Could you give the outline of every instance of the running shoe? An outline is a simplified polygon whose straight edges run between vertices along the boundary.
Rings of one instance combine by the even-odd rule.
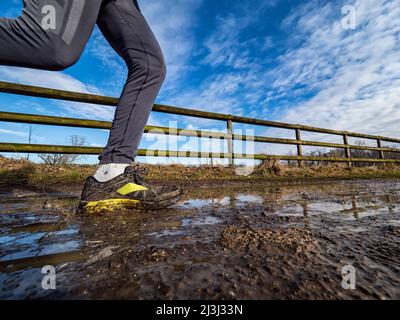
[[[175,186],[151,186],[145,182],[144,176],[148,173],[147,169],[143,168],[138,165],[127,167],[124,173],[109,181],[103,183],[99,182],[92,176],[87,179],[82,193],[81,200],[78,208],[78,212],[94,213],[109,212],[116,210],[123,209],[152,210],[160,210],[171,206],[179,202],[183,194],[183,190]]]

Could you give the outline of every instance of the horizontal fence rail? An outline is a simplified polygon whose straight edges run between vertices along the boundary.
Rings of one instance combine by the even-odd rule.
[[[273,159],[291,161],[297,161],[301,167],[305,161],[330,162],[345,162],[349,164],[360,162],[371,163],[400,163],[400,159],[385,158],[385,153],[400,153],[400,149],[385,147],[383,142],[400,143],[400,139],[345,131],[341,131],[294,124],[285,123],[196,110],[155,104],[153,108],[155,112],[224,121],[226,122],[227,133],[198,130],[174,129],[157,126],[146,126],[145,133],[228,140],[228,153],[215,153],[184,151],[158,150],[139,150],[138,156],[214,158],[224,158],[229,159],[229,164],[233,164],[234,159],[253,159],[258,160]],[[110,106],[117,106],[118,99],[110,97],[16,84],[5,82],[0,82],[0,92],[28,96]],[[0,121],[9,122],[97,129],[111,129],[112,122],[50,116],[5,112],[0,112]],[[27,144],[0,142],[0,152],[48,153],[69,154],[81,154],[96,155],[102,153],[102,148]],[[234,153],[234,140],[277,144],[292,145],[297,146],[297,156],[286,155],[242,154]],[[234,134],[233,123],[237,123],[283,129],[294,130],[295,139],[287,139],[268,137],[242,135]],[[327,157],[303,156],[302,146],[308,146],[341,149],[345,151],[345,157]],[[344,144],[302,140],[301,135],[303,131],[341,136]],[[352,157],[351,150],[357,150],[377,152],[379,158],[375,159],[369,158],[358,158]],[[373,140],[377,143],[377,147],[349,144],[349,137]]]

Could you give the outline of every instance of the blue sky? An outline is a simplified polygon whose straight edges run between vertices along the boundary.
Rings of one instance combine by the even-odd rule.
[[[396,0],[301,1],[297,0],[218,0],[139,0],[143,12],[159,41],[166,57],[168,76],[157,102],[172,105],[279,121],[304,124],[335,129],[399,137],[400,99],[400,2]],[[79,62],[65,72],[49,72],[0,66],[0,80],[91,93],[118,96],[126,76],[125,66],[96,29]],[[0,94],[0,110],[5,111],[112,120],[114,108],[31,98]],[[103,146],[107,142],[108,131],[39,126],[33,126],[34,143],[53,144],[66,144],[70,135],[77,134],[85,137],[88,145]],[[181,128],[213,130],[224,130],[224,123],[153,113],[149,124],[167,126],[171,123]],[[23,124],[0,123],[0,141],[27,142],[28,126]],[[345,30],[342,25],[342,7],[351,4],[357,13],[355,29]],[[1,1],[0,10],[4,16],[17,17],[21,9],[22,0]],[[256,134],[292,138],[294,132],[236,125],[237,129],[255,130]],[[255,152],[286,153],[295,150],[286,147],[269,145],[255,145]],[[140,147],[165,148],[165,140],[147,134]],[[197,139],[179,138],[179,150],[196,150],[199,145]],[[331,136],[321,136],[322,140],[342,142]],[[212,148],[208,140],[202,142],[203,147]],[[94,162],[95,157],[86,157],[85,161]],[[310,134],[303,137],[312,139],[317,137]],[[213,151],[221,151],[216,143]]]

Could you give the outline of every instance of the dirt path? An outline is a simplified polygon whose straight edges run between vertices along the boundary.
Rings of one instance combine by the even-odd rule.
[[[306,185],[267,186],[262,184],[190,187],[183,202],[172,208],[158,213],[132,212],[121,212],[107,216],[78,216],[74,213],[78,191],[46,195],[34,190],[0,195],[0,298],[61,298],[188,299],[351,299],[356,298],[389,299],[400,298],[400,180],[372,180],[368,181],[348,181]],[[42,268],[46,265],[54,265],[57,271],[56,290],[45,291],[42,287]],[[345,290],[342,286],[342,268],[350,265],[356,269],[356,290]]]

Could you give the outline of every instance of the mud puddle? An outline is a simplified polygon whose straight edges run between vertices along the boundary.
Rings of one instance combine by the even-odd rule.
[[[189,188],[182,202],[170,209],[154,213],[126,211],[102,216],[81,216],[74,214],[77,201],[76,194],[34,195],[13,197],[4,195],[0,197],[0,299],[70,299],[74,298],[149,299],[369,299],[400,299],[400,181],[377,181],[352,181],[307,185],[268,186],[264,185]],[[43,290],[43,266],[54,266],[56,274],[56,290]],[[355,267],[355,290],[343,289],[342,268],[348,266]]]

